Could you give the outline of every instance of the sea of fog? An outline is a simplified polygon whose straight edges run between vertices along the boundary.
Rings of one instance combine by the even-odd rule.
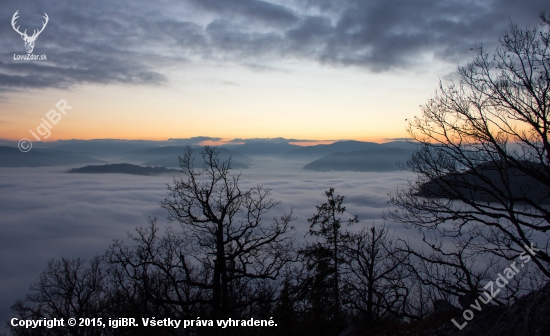
[[[179,223],[170,223],[166,218],[168,213],[158,205],[168,194],[166,184],[172,182],[173,176],[139,176],[120,174],[67,174],[68,166],[43,168],[0,168],[0,321],[6,321],[11,314],[10,307],[16,300],[24,298],[29,286],[45,267],[48,260],[63,257],[87,259],[102,254],[114,239],[123,239],[136,227],[146,225],[148,217],[157,217],[160,224],[177,227]],[[252,168],[240,170],[241,187],[250,187],[260,184],[272,189],[272,197],[283,202],[270,213],[270,217],[277,216],[293,208],[293,213],[297,218],[293,223],[297,230],[297,237],[302,240],[308,229],[307,219],[315,213],[315,206],[327,200],[324,191],[334,187],[337,194],[344,195],[348,213],[343,218],[358,216],[360,222],[349,230],[357,230],[363,226],[383,223],[382,214],[390,208],[388,193],[394,193],[398,186],[406,187],[408,180],[415,179],[413,174],[406,172],[371,173],[359,172],[315,172],[302,170],[303,162],[256,157]],[[400,236],[410,236],[400,224],[385,223],[391,228],[396,230]]]

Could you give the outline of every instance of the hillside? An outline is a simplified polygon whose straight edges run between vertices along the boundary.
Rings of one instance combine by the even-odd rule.
[[[22,152],[17,148],[14,147],[0,146],[0,167],[41,167],[65,165],[69,165],[91,163],[104,163],[104,161],[84,156],[74,155],[67,153],[59,152],[48,149],[33,149],[28,152]]]
[[[143,152],[130,157],[133,160],[139,162],[144,162],[143,165],[173,167],[179,167],[179,156],[184,154],[185,148],[183,147],[160,147]],[[237,169],[243,169],[248,168],[252,161],[252,159],[241,153],[224,148],[217,147],[219,153],[218,157],[221,161],[225,161],[231,158],[231,167]],[[200,150],[196,150],[196,156],[200,158]]]
[[[314,161],[306,165],[303,169],[318,171],[346,171],[369,172],[386,172],[400,170],[396,163],[405,160],[413,151],[409,149],[391,148],[377,148],[372,150],[343,153],[340,152],[328,155],[320,159]]]
[[[492,202],[503,200],[507,202],[512,199],[516,202],[520,203],[529,200],[536,203],[545,204],[550,204],[550,187],[542,184],[536,179],[527,175],[516,168],[493,162],[490,162],[478,165],[475,169],[473,169],[458,173],[451,173],[425,183],[420,186],[420,192],[416,194],[421,197],[432,198],[459,199]],[[529,169],[544,175],[544,168],[533,163]],[[524,164],[527,168],[530,164],[525,162]]]
[[[123,174],[142,175],[149,176],[154,175],[167,174],[171,173],[174,174],[179,173],[179,170],[174,169],[170,169],[163,167],[146,167],[130,164],[124,163],[119,164],[95,165],[86,166],[84,167],[71,169],[66,173],[74,173],[95,174],[116,173]]]

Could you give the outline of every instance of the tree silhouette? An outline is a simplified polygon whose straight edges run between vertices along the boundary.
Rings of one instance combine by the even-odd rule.
[[[275,281],[295,258],[293,251],[294,237],[294,229],[290,224],[293,218],[291,213],[273,218],[272,223],[265,223],[264,216],[281,202],[269,198],[270,190],[259,185],[246,190],[241,189],[239,182],[240,175],[230,176],[230,159],[223,162],[219,161],[217,149],[206,146],[201,151],[202,162],[196,166],[194,150],[188,147],[180,160],[181,171],[184,178],[174,180],[173,184],[168,186],[171,196],[160,203],[169,212],[169,219],[178,221],[192,248],[188,255],[209,275],[208,281],[200,285],[211,291],[211,302],[214,319],[225,319],[238,310],[259,301],[272,299],[258,294],[267,290],[266,286],[278,286]]]
[[[64,326],[58,326],[54,328],[47,328],[29,329],[17,327],[11,329],[13,335],[101,335],[101,330],[94,328],[80,328],[76,326],[71,326],[66,323],[69,318],[104,317],[107,310],[107,300],[106,291],[107,283],[105,270],[100,258],[96,257],[89,262],[81,259],[70,259],[64,258],[49,261],[46,268],[35,282],[31,284],[29,293],[24,300],[16,302],[12,309],[20,319],[27,319],[40,320],[44,319],[63,318],[65,322]]]
[[[383,319],[399,317],[411,317],[407,308],[407,300],[411,294],[409,288],[408,252],[400,250],[397,246],[397,238],[383,226],[374,226],[362,229],[359,233],[351,234],[349,241],[343,249],[345,256],[345,267],[344,286],[346,290],[345,302],[365,320],[365,328],[372,330],[377,327]]]
[[[334,193],[334,188],[330,188],[325,194],[328,202],[316,207],[317,213],[307,220],[311,224],[308,234],[318,239],[300,252],[305,258],[308,270],[313,273],[306,279],[305,287],[308,291],[308,299],[312,313],[324,321],[314,324],[322,330],[323,334],[333,334],[342,324],[340,283],[341,275],[341,268],[344,262],[344,245],[349,239],[349,235],[342,230],[342,223],[354,224],[358,222],[357,216],[343,222],[340,216],[347,210],[343,205],[344,197]]]
[[[550,231],[550,35],[550,16],[542,12],[543,26],[521,29],[515,23],[500,38],[500,46],[491,54],[481,43],[475,47],[476,55],[472,62],[458,68],[459,82],[440,86],[434,97],[421,107],[422,115],[409,122],[408,131],[411,137],[423,145],[402,167],[419,175],[417,181],[393,195],[390,202],[400,207],[389,214],[388,219],[429,231],[437,230],[443,237],[461,238],[467,241],[470,255],[478,257],[495,257],[511,261],[535,242],[541,250],[532,261],[546,277],[550,277],[549,235]]]

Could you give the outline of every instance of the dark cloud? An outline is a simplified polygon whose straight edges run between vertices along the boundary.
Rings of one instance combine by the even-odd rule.
[[[12,2],[1,3],[0,22],[6,22],[0,26],[0,38],[3,51],[0,55],[0,90],[23,90],[27,88],[67,88],[79,83],[89,83],[110,84],[114,83],[159,85],[166,82],[166,77],[156,69],[156,64],[160,64],[160,56],[148,48],[140,49],[138,43],[142,32],[138,28],[139,19],[129,6],[118,6],[100,2],[97,7],[90,7],[83,1],[52,1],[46,6],[38,6],[27,1],[21,1],[16,4]],[[49,17],[49,21],[44,30],[37,39],[33,54],[47,56],[47,61],[26,61],[14,60],[14,54],[25,54],[24,42],[12,28],[9,22],[17,9],[19,13],[18,26],[29,31],[40,27],[45,11]]]
[[[191,65],[201,59],[237,63],[252,69],[273,69],[280,59],[297,59],[335,66],[353,66],[375,72],[429,67],[432,60],[454,63],[467,61],[472,55],[470,49],[475,43],[482,41],[491,46],[496,44],[498,36],[507,28],[510,19],[522,25],[538,23],[537,13],[548,8],[547,1],[529,0],[520,2],[509,0],[486,1],[394,0],[343,0],[337,1],[315,0],[296,1],[285,6],[270,1],[248,0],[189,0],[182,2],[171,0],[155,3],[124,0],[114,2],[99,0],[92,4],[83,0],[54,0],[41,4],[29,0],[0,3],[0,64],[0,90],[53,87],[64,88],[82,83],[160,85],[168,83],[167,68],[176,65]],[[34,54],[47,54],[48,60],[44,62],[13,61],[13,54],[25,54],[23,41],[8,23],[16,9],[21,14],[17,23],[29,30],[40,28],[43,13],[48,12],[51,21],[37,40]]]
[[[250,0],[226,0],[222,1],[216,0],[189,0],[197,6],[220,15],[225,18],[232,16],[237,16],[250,22],[251,20],[279,27],[285,27],[300,22],[300,17],[294,11],[286,7],[266,1]]]
[[[239,86],[239,84],[235,82],[231,81],[224,80],[220,80],[219,83],[219,84],[227,86]]]
[[[296,143],[317,143],[321,141],[322,142],[337,141],[343,141],[341,140],[318,140],[298,139],[278,137],[276,138],[237,138],[226,141],[229,143],[245,143],[256,142],[283,143],[287,143],[291,142]]]
[[[216,78],[205,78],[200,81],[212,85],[232,86],[239,86],[239,84],[238,83],[233,81]]]
[[[276,137],[278,138],[237,138],[229,140],[228,143],[236,143],[257,142],[262,142],[281,143],[286,143],[292,140],[280,137]]]
[[[241,63],[241,65],[254,72],[258,73],[275,72],[290,73],[290,71],[289,70],[278,67],[260,64],[252,62],[253,63],[249,63],[243,62],[245,63]]]
[[[222,16],[216,18],[207,25],[205,31],[218,57],[225,59],[237,59],[241,62],[251,62],[258,59],[271,60],[281,57],[293,57],[336,66],[357,66],[376,72],[408,68],[426,64],[431,59],[454,63],[467,60],[471,56],[470,47],[481,40],[490,46],[495,44],[500,33],[507,29],[510,17],[521,24],[537,24],[537,14],[548,5],[542,1],[532,0],[519,5],[510,1],[448,1],[422,0],[413,2],[400,0],[382,1],[342,0],[328,4],[321,1],[297,2],[295,12],[300,14],[299,22],[277,29],[259,29],[253,24],[245,26]],[[247,11],[242,9],[243,16]]]
[[[192,145],[197,145],[204,141],[221,141],[222,139],[223,138],[216,137],[200,136],[196,136],[198,137],[182,138],[169,138],[167,143],[170,144],[171,142],[184,143]]]

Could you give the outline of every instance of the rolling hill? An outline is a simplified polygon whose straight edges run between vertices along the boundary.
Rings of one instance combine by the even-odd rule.
[[[178,147],[168,146],[166,147],[161,147],[152,149],[136,154],[129,158],[134,161],[141,162],[145,161],[142,165],[154,166],[175,167],[179,167],[179,156],[183,154],[185,150],[185,147]],[[227,161],[231,156],[231,167],[237,169],[243,169],[248,168],[252,161],[252,159],[241,153],[224,148],[218,147],[219,154],[218,157],[221,161]],[[197,147],[196,154],[198,159],[200,156],[200,151]]]
[[[364,151],[357,151],[345,153],[338,152],[325,156],[306,165],[303,169],[318,171],[346,171],[369,172],[386,172],[400,170],[396,163],[405,160],[414,151],[410,149],[392,148],[383,147]]]
[[[71,169],[66,173],[79,173],[94,174],[117,173],[124,174],[141,175],[150,176],[154,175],[167,174],[175,174],[179,172],[179,170],[173,169],[168,169],[164,167],[146,167],[130,164],[124,163],[119,164],[95,165],[84,166],[84,167]]]
[[[501,201],[508,202],[511,198],[516,203],[524,203],[528,200],[536,204],[550,204],[550,187],[542,183],[538,180],[514,167],[510,167],[503,163],[487,162],[460,173],[450,173],[422,184],[417,196],[428,198],[463,199],[474,201],[493,202]],[[529,170],[543,177],[547,176],[545,167],[538,163],[523,161],[522,166],[529,167]]]
[[[21,152],[18,148],[12,147],[0,146],[0,167],[40,167],[66,165],[82,164],[89,163],[104,163],[104,161],[88,157],[70,154],[51,150],[52,149],[33,149],[28,152]]]
[[[251,141],[243,144],[237,145],[229,144],[219,148],[227,148],[241,153],[246,155],[257,156],[265,156],[280,155],[301,148],[300,146],[290,144],[287,142],[271,142]]]

